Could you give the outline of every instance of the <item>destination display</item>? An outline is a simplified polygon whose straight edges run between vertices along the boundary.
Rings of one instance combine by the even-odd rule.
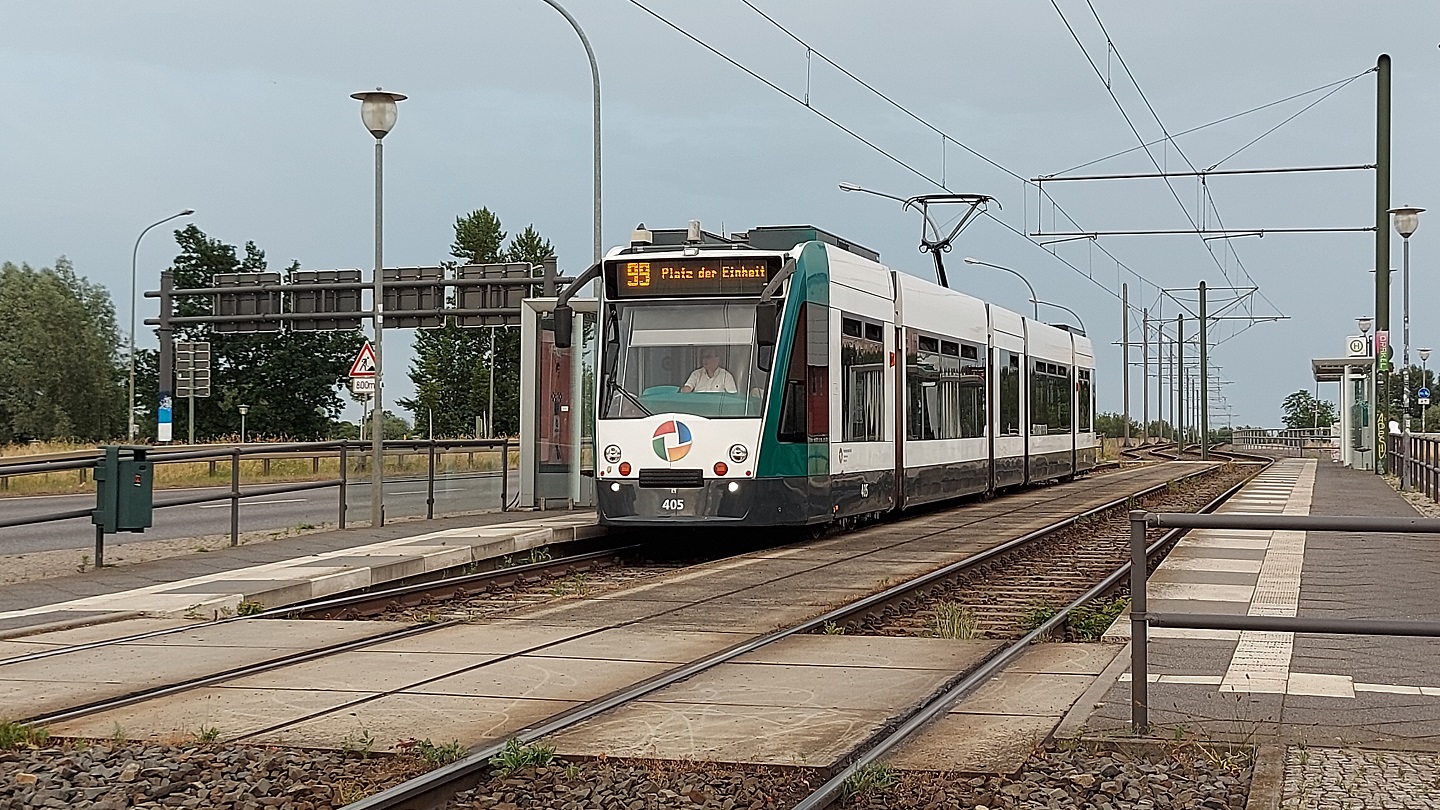
[[[779,265],[779,257],[740,258],[736,257],[691,257],[660,259],[637,259],[609,262],[608,292],[615,298],[760,295]]]

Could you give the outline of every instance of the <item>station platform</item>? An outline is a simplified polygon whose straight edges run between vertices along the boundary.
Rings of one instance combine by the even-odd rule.
[[[1340,801],[1357,790],[1404,797],[1395,807],[1433,807],[1439,802],[1440,742],[1440,645],[1436,639],[1150,628],[1149,716],[1154,738],[1260,744],[1255,790],[1270,790],[1272,803],[1251,806],[1325,806],[1326,797]],[[1153,611],[1370,619],[1440,619],[1435,583],[1440,579],[1440,544],[1430,535],[1273,531],[1195,530],[1185,537],[1151,576],[1147,590]],[[1249,484],[1221,511],[1297,515],[1415,517],[1416,510],[1379,476],[1312,459],[1284,459]],[[1105,639],[1124,643],[1104,674],[1080,700],[1057,735],[1129,737],[1131,717],[1129,614],[1117,620]]]
[[[348,590],[413,577],[434,570],[529,552],[532,548],[599,535],[602,531],[592,510],[561,511],[496,513],[394,523],[376,529],[360,528],[323,532],[115,567],[49,579],[6,585],[0,592],[0,639],[57,629],[142,616],[208,618],[234,610],[243,601],[254,601],[270,609]]]

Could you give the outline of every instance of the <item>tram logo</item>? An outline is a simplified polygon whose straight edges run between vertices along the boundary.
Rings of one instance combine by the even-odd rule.
[[[670,420],[661,424],[655,431],[652,438],[652,446],[656,454],[663,460],[671,462],[678,461],[686,456],[691,448],[692,440],[691,430],[684,423],[677,420]]]

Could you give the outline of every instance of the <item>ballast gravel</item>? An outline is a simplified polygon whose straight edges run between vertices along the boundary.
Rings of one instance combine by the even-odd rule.
[[[884,772],[870,775],[866,789],[848,797],[842,806],[851,810],[1049,810],[1079,808],[1090,810],[1243,810],[1247,800],[1251,772],[1249,754],[1228,754],[1194,746],[1177,746],[1140,755],[1111,751],[1074,750],[1039,752],[1015,776],[982,776],[933,772]],[[556,764],[496,777],[454,798],[448,810],[725,810],[791,807],[824,781],[811,770],[727,766],[703,763],[594,761]]]
[[[235,745],[151,745],[124,743],[65,744],[0,752],[0,809],[75,808],[79,810],[121,810],[127,808],[198,808],[222,810],[331,810],[429,769],[419,758],[406,756],[361,756],[338,752],[283,749]]]

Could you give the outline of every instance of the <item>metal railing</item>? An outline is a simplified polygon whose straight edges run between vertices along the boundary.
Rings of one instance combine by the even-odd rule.
[[[207,492],[155,500],[152,508],[157,509],[230,501],[230,546],[238,546],[240,529],[239,506],[243,499],[329,488],[337,489],[337,525],[341,529],[347,528],[347,490],[351,484],[370,480],[363,474],[370,461],[369,442],[334,441],[284,444],[251,444],[210,447],[148,447],[147,459],[158,469],[161,465],[209,462],[209,478],[214,476],[220,463],[229,463],[229,487],[217,493],[224,485],[202,486]],[[519,446],[507,438],[478,440],[392,440],[384,442],[384,458],[387,469],[391,458],[425,455],[426,519],[434,519],[437,461],[445,455],[471,454],[470,471],[485,474],[495,470],[473,470],[473,453],[499,451],[499,510],[504,511],[509,507],[510,450]],[[85,484],[103,454],[98,450],[0,460],[0,480],[8,484],[12,478],[75,472]],[[313,473],[320,473],[322,459],[337,459],[337,478],[242,487],[241,460],[254,459],[262,461],[262,476],[271,475],[271,462],[288,459],[310,459]],[[11,518],[0,517],[0,529],[93,517],[93,508],[84,508]],[[104,566],[104,534],[96,525],[95,568]],[[390,481],[417,481],[418,477],[394,478]],[[0,496],[0,509],[7,500]],[[350,473],[353,460],[356,475]]]
[[[1149,627],[1355,635],[1440,637],[1440,621],[1345,619],[1286,616],[1262,616],[1204,613],[1149,613],[1146,593],[1147,573],[1147,528],[1297,531],[1326,531],[1360,533],[1413,533],[1440,534],[1440,519],[1337,516],[1298,516],[1238,513],[1216,514],[1160,513],[1131,510],[1131,687],[1132,731],[1145,734],[1149,729],[1148,652]]]
[[[1432,501],[1440,502],[1440,435],[1411,433],[1408,437],[1393,433],[1388,436],[1388,450],[1385,460],[1389,472],[1400,477],[1405,488],[1421,492]]]
[[[1339,434],[1337,428],[1271,429],[1246,428],[1233,430],[1231,444],[1235,449],[1298,456],[1316,456],[1339,449]]]

